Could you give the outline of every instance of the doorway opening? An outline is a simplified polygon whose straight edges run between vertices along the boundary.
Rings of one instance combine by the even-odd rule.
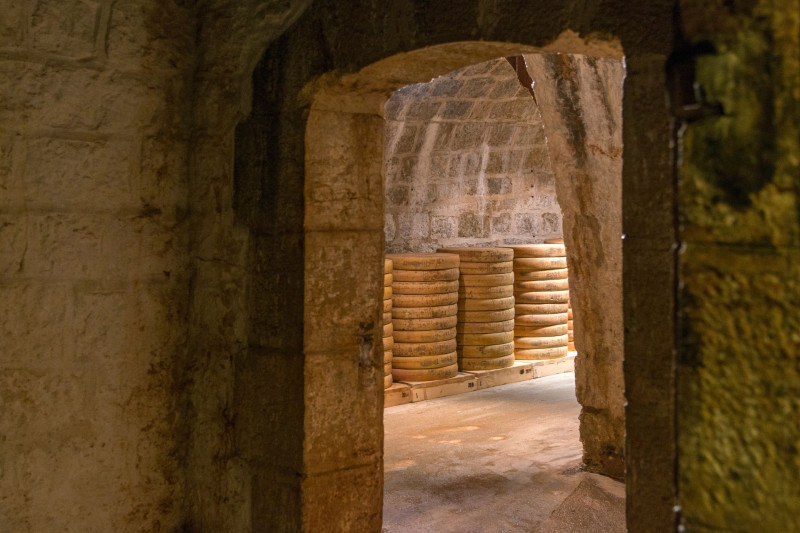
[[[385,129],[385,236],[387,253],[432,252],[445,246],[499,247],[565,238],[556,189],[556,173],[551,162],[542,115],[523,55],[478,63],[438,77],[426,83],[411,84],[393,93],[384,107]],[[447,430],[435,423],[432,432],[453,431],[457,434],[439,435],[440,451],[421,430],[415,435],[404,435],[402,416],[387,412],[385,520],[388,526],[410,527],[408,512],[391,508],[409,496],[407,481],[426,471],[431,484],[428,503],[449,493],[435,483],[468,475],[471,460],[467,451],[477,438],[498,439],[487,453],[494,469],[479,487],[499,498],[498,491],[512,487],[517,499],[524,491],[501,475],[494,487],[488,480],[499,471],[505,454],[504,445],[518,446],[527,438],[539,469],[545,464],[573,473],[580,464],[581,448],[577,430],[578,406],[570,373],[555,380],[561,393],[568,389],[576,410],[562,424],[561,447],[559,458],[578,458],[575,464],[544,460],[548,454],[535,450],[538,433],[514,436],[509,443],[503,435],[483,434],[481,425],[450,423]],[[557,56],[536,63],[542,77],[555,67],[567,66],[584,78],[570,88],[578,98],[570,102],[558,101],[558,109],[549,109],[555,135],[569,134],[568,154],[556,153],[556,157],[578,159],[583,142],[613,161],[609,173],[599,188],[605,193],[596,197],[583,191],[570,191],[569,199],[584,196],[568,210],[573,240],[580,241],[587,233],[586,228],[575,228],[582,221],[592,221],[593,238],[600,238],[595,210],[610,216],[611,226],[606,233],[621,232],[621,87],[624,70],[619,60],[599,60],[577,55],[564,60]],[[586,249],[617,260],[590,267],[581,266],[577,270],[616,289],[618,297],[605,308],[619,307],[607,317],[620,323],[610,326],[621,335],[621,249],[605,249],[602,245]],[[436,465],[413,459],[424,452],[448,454],[453,445],[464,455],[460,470],[454,466],[452,476],[435,476]],[[589,100],[601,99],[605,109],[590,116],[599,124],[582,124],[583,117],[572,116],[599,102],[580,102],[579,97]],[[621,338],[616,346],[618,359],[605,356],[603,375],[621,372]],[[568,182],[589,168],[558,168],[562,187],[582,188]],[[583,375],[583,399],[610,393],[585,389],[604,386]],[[609,465],[590,457],[587,466],[620,477]],[[456,519],[442,509],[421,520]],[[536,509],[527,508],[528,518],[553,507],[551,502]],[[447,405],[458,410],[456,404],[475,405],[477,395]],[[596,127],[606,128],[606,138],[592,139]],[[502,410],[502,393],[489,403]],[[593,298],[583,298],[584,308],[593,311]],[[584,290],[592,284],[585,279],[573,292]],[[574,252],[573,264],[583,263],[585,258]],[[389,448],[399,440],[405,443],[401,451]],[[536,420],[522,420],[520,426],[536,426]],[[569,401],[556,407],[569,414]],[[481,478],[480,468],[474,469],[472,478]],[[590,344],[602,344],[604,339],[590,339]],[[420,520],[419,505],[412,520]],[[544,503],[542,487],[535,487]],[[463,496],[470,489],[451,492]],[[415,454],[414,439],[421,445]],[[522,465],[504,465],[512,470]],[[621,385],[621,374],[614,380]]]

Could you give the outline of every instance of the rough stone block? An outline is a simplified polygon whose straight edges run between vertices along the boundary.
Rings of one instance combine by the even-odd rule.
[[[110,61],[115,63],[140,64],[145,68],[153,67],[162,68],[178,65],[186,56],[187,51],[192,49],[195,37],[192,7],[176,2],[163,2],[153,3],[141,0],[130,0],[125,2],[116,2],[112,4],[106,43],[107,54]]]
[[[161,137],[148,137],[141,140],[139,162],[138,183],[134,181],[132,186],[143,203],[166,211],[173,209],[182,212],[186,210],[188,202],[188,180],[187,163],[189,156],[188,141],[180,138],[171,138],[167,140]],[[215,143],[217,147],[222,143]]]
[[[431,84],[432,86],[430,96],[434,98],[438,97],[443,98],[448,98],[456,96],[462,85],[462,81],[455,79],[437,79]]]
[[[38,0],[33,2],[32,11],[28,29],[32,45],[38,49],[66,56],[77,57],[89,56],[94,52],[97,27],[99,6],[97,2],[78,0]]]
[[[507,234],[511,232],[511,213],[504,213],[491,219],[491,230],[493,234]]]
[[[450,216],[431,216],[431,236],[435,238],[439,238],[443,239],[456,237],[457,231],[457,222],[456,217]]]
[[[493,195],[510,194],[512,191],[512,183],[511,178],[487,178],[487,190],[488,194]]]
[[[485,238],[489,236],[490,226],[489,217],[477,215],[473,213],[462,213],[458,219],[458,237],[472,237]]]
[[[467,118],[473,105],[471,102],[465,101],[451,101],[446,103],[438,115],[443,119],[450,120],[463,119]]]
[[[479,146],[483,138],[485,130],[485,125],[478,123],[465,123],[459,125],[454,133],[451,145],[451,150],[474,150]]]
[[[370,462],[381,456],[383,439],[382,418],[383,377],[382,350],[373,343],[353,346],[336,353],[317,353],[306,355],[304,389],[305,404],[304,443],[304,467],[307,473],[312,475],[338,469],[353,467]]]
[[[382,509],[381,463],[377,458],[373,464],[347,470],[338,470],[308,477],[302,483],[303,505],[303,531],[380,531],[382,521]]]
[[[4,13],[1,21],[0,19],[0,46],[7,47],[17,46],[22,41],[23,29],[23,2],[16,0],[2,0],[0,3],[0,13]]]
[[[442,104],[441,102],[436,102],[414,101],[407,106],[405,113],[405,119],[409,121],[414,120],[425,121],[430,120],[436,116]]]
[[[550,160],[548,150],[546,146],[535,146],[526,152],[526,156],[522,163],[522,168],[525,169],[537,170],[550,167]]]
[[[103,209],[137,208],[140,204],[138,190],[133,179],[134,165],[139,163],[136,157],[130,157],[135,147],[130,141],[86,141],[52,138],[29,139],[25,152],[25,161],[23,169],[24,200],[28,206],[47,209],[57,205],[66,209],[97,209],[101,203]]]
[[[405,123],[405,125],[401,127],[397,133],[397,140],[394,146],[394,153],[400,155],[413,152],[415,147],[415,141],[418,131],[415,126]]]
[[[474,179],[466,179],[462,181],[460,189],[462,196],[476,196],[478,193],[478,180]]]
[[[66,336],[70,329],[71,319],[70,286],[63,284],[46,286],[27,282],[21,282],[0,287],[0,327],[3,348],[0,352],[0,360],[5,368],[22,365],[30,371],[37,369],[41,370],[71,360],[74,353],[73,343]],[[24,322],[17,319],[22,316],[26,318]]]
[[[188,96],[182,92],[185,88],[183,80],[179,78],[168,79],[163,85],[146,82],[111,71],[102,72],[88,68],[66,69],[57,69],[47,65],[28,65],[19,72],[16,101],[26,121],[45,127],[107,132],[114,131],[139,131],[156,123],[166,127],[183,124],[170,124],[169,120],[178,120],[179,114],[171,113],[166,110],[169,105],[176,105],[180,98]]]
[[[394,206],[404,206],[409,204],[409,188],[406,186],[398,186],[387,189],[386,195],[389,205]]]
[[[383,156],[382,143],[364,143],[363,139],[383,139],[384,120],[377,116],[314,110],[309,117],[306,134],[306,178],[305,189],[306,203],[305,224],[307,229],[335,230],[360,229],[378,229],[383,227]],[[357,152],[351,149],[356,146],[362,149]],[[338,135],[330,135],[330,131],[336,131]]]
[[[436,134],[433,143],[433,150],[445,150],[449,147],[455,127],[454,123],[443,122],[439,123],[436,123]]]
[[[383,286],[383,230],[351,232],[310,232],[306,234],[304,322],[305,326],[304,353],[327,352],[341,348],[357,346],[361,340],[376,336],[379,329],[381,294]]]
[[[488,140],[488,144],[493,147],[502,146],[506,146],[510,144],[515,131],[519,127],[512,124],[497,124],[491,126],[489,129]]]
[[[461,89],[458,94],[458,98],[473,99],[482,98],[488,95],[491,90],[494,81],[490,78],[473,78],[465,81]]]
[[[490,99],[497,99],[512,98],[517,96],[518,91],[522,88],[516,77],[505,78],[501,83],[496,83],[490,95]],[[503,67],[498,65],[499,73],[503,73],[511,70],[510,64]]]

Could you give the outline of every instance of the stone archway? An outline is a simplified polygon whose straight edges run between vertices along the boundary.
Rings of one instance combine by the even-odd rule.
[[[562,167],[555,171],[561,207],[564,215],[570,265],[583,280],[572,288],[577,322],[586,324],[577,332],[579,401],[584,405],[581,433],[585,448],[584,461],[590,469],[621,478],[624,472],[623,445],[624,434],[622,357],[621,202],[621,89],[623,68],[620,60],[539,54],[532,48],[498,43],[451,43],[392,57],[369,66],[355,74],[324,79],[313,98],[306,128],[305,187],[306,275],[305,316],[306,389],[315,399],[305,434],[315,450],[337,450],[305,457],[324,473],[335,466],[346,469],[347,481],[360,487],[357,500],[361,506],[380,502],[380,485],[370,481],[382,458],[382,370],[380,337],[374,330],[380,323],[384,241],[383,189],[384,105],[393,91],[484,60],[526,52],[543,90],[536,89],[547,132],[552,122],[551,157]],[[558,65],[575,70],[576,76],[566,93],[559,88],[553,68]],[[346,413],[337,408],[335,400],[341,388],[355,393]]]
[[[491,57],[538,51],[532,47],[469,42],[437,67],[424,64],[410,77],[400,51],[422,45],[494,33],[483,28],[472,33],[469,19],[455,20],[415,44],[391,41],[359,18],[356,24],[376,46],[352,43],[327,49],[318,28],[330,24],[329,42],[344,43],[338,22],[326,22],[324,5],[268,47],[254,74],[252,115],[236,129],[236,160],[233,210],[217,221],[201,217],[204,249],[225,245],[225,235],[237,235],[245,245],[245,293],[237,286],[224,293],[244,309],[234,337],[225,332],[212,350],[225,353],[227,344],[237,348],[230,388],[237,393],[225,402],[236,419],[222,419],[235,440],[219,462],[214,442],[202,442],[191,459],[192,469],[209,464],[218,474],[216,486],[200,478],[190,483],[190,493],[198,523],[225,523],[229,518],[263,527],[273,524],[304,526],[362,523],[376,526],[380,511],[380,432],[355,422],[363,412],[368,420],[378,416],[381,407],[368,400],[349,403],[333,390],[340,383],[363,384],[378,393],[376,365],[372,357],[378,312],[360,292],[341,310],[335,300],[348,297],[322,263],[335,269],[358,268],[381,248],[380,219],[370,207],[382,201],[374,179],[353,179],[357,175],[373,175],[377,166],[363,161],[354,166],[336,162],[341,180],[313,188],[313,172],[306,168],[302,141],[313,103],[332,120],[335,115],[350,115],[331,132],[336,137],[381,135],[380,105],[394,88]],[[671,412],[673,271],[669,122],[663,104],[664,39],[638,41],[639,30],[626,26],[624,40],[628,55],[624,109],[625,121],[624,216],[626,285],[631,287],[625,302],[626,352],[634,355],[625,362],[628,396],[627,461],[629,523],[652,524],[654,519],[667,527],[672,520],[674,437]],[[512,25],[504,39],[547,44],[556,34],[538,27],[522,29]],[[587,52],[587,43],[572,33],[547,49],[565,52]],[[378,286],[377,272],[356,280],[351,273],[340,284],[350,283],[367,293]],[[209,422],[216,409],[198,394],[199,425]],[[201,279],[194,292],[217,291],[213,284]],[[348,226],[343,207],[365,222]],[[304,207],[300,187],[317,200]],[[317,299],[329,283],[334,296]],[[205,195],[212,212],[219,196]],[[569,21],[542,23],[565,29]],[[213,319],[214,307],[197,315]],[[424,20],[436,13],[417,13]],[[225,502],[203,507],[202,502]]]

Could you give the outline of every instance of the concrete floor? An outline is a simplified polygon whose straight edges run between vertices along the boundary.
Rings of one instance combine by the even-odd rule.
[[[624,486],[619,482],[580,471],[581,451],[578,432],[579,405],[574,394],[574,374],[567,373],[435,400],[393,407],[385,410],[385,461],[384,532],[428,532],[432,533],[465,532],[624,532]]]

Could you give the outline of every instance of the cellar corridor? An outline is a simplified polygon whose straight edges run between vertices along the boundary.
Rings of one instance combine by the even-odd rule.
[[[439,533],[477,531],[488,533],[506,531],[599,531],[611,533],[624,531],[624,484],[605,477],[580,471],[582,449],[578,432],[579,405],[575,398],[573,373],[566,373],[436,400],[393,407],[385,411],[385,466],[383,531],[388,533],[435,531]]]

